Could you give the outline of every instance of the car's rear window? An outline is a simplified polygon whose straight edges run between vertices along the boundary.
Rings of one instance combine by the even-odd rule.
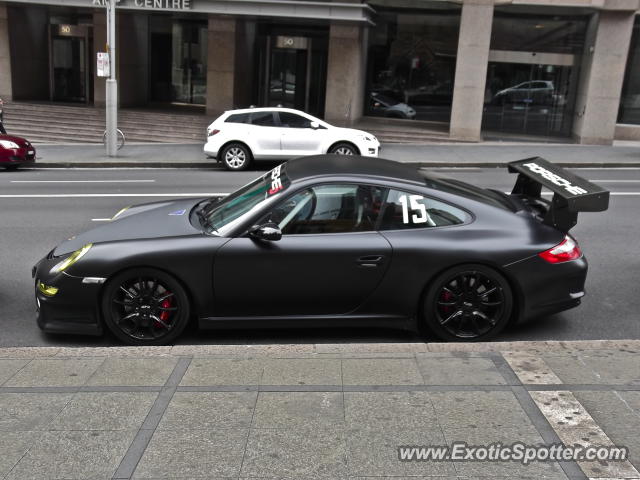
[[[249,114],[247,113],[241,113],[239,114],[233,114],[228,117],[225,121],[225,123],[248,123],[249,118]]]
[[[515,208],[506,195],[499,192],[486,189],[474,186],[465,182],[449,178],[441,177],[420,170],[420,173],[423,177],[428,188],[464,197],[493,206],[515,212]]]

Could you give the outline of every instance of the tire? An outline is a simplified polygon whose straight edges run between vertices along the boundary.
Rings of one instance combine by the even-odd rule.
[[[468,342],[485,341],[499,334],[509,322],[513,308],[513,294],[508,282],[500,273],[483,265],[467,264],[454,267],[444,272],[433,280],[425,297],[422,310],[423,316],[422,321],[427,328],[440,339],[448,341],[464,341]]]
[[[6,171],[16,171],[18,169],[18,165],[9,165],[5,166]]]
[[[345,142],[341,142],[334,145],[330,148],[328,152],[329,154],[350,155],[358,155],[359,153],[358,149],[353,145],[349,143]]]
[[[161,271],[149,268],[138,268],[119,273],[107,282],[102,298],[102,312],[105,324],[108,328],[119,340],[130,345],[166,345],[174,341],[182,332],[188,323],[190,312],[189,299],[183,287],[171,276]]]
[[[223,163],[228,170],[235,171],[240,171],[245,170],[249,167],[252,158],[250,150],[244,145],[240,143],[231,143],[224,148],[220,157]]]

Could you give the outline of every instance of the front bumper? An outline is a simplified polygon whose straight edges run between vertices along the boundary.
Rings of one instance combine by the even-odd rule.
[[[551,265],[537,255],[505,267],[506,272],[519,289],[517,293],[519,310],[518,320],[525,320],[557,313],[580,305],[581,299],[585,293],[585,284],[588,268],[587,259],[583,256],[575,260]]]
[[[101,335],[103,331],[100,319],[100,294],[102,283],[94,281],[89,283],[82,277],[77,277],[70,275],[65,272],[52,274],[51,270],[61,259],[48,257],[41,260],[32,270],[34,281],[37,321],[39,328],[46,332],[53,333],[65,333],[95,335]],[[38,287],[39,282],[58,289],[57,293],[52,296],[44,294]]]
[[[15,165],[22,165],[35,163],[36,155],[35,149],[31,147],[32,148],[4,149],[0,155],[0,166]]]

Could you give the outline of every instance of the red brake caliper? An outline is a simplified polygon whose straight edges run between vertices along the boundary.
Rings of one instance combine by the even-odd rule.
[[[160,320],[161,320],[166,323],[170,316],[170,312],[165,310],[165,311],[160,312],[160,317],[159,315]],[[161,304],[162,309],[163,308],[170,308],[171,306],[171,302],[170,297],[165,299],[164,299]],[[155,322],[157,327],[162,327],[159,322]],[[167,294],[171,292],[166,292]]]
[[[453,299],[453,295],[449,292],[445,290],[441,292],[441,301],[444,302],[449,302]],[[448,313],[452,308],[452,306],[445,305],[441,306],[441,307],[445,313]]]

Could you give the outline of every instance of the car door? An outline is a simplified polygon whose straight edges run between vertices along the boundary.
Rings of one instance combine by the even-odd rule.
[[[325,184],[304,189],[288,197],[258,222],[272,221],[279,224],[283,234],[279,241],[260,241],[244,236],[232,239],[217,252],[214,262],[214,297],[217,316],[290,316],[347,314],[356,311],[375,290],[382,280],[391,262],[391,248],[389,242],[374,229],[384,188],[351,184]]]
[[[322,147],[328,131],[322,124],[319,128],[311,128],[312,119],[290,112],[278,112],[281,129],[281,143],[283,155],[287,157],[292,157],[304,155],[318,154],[322,153]]]
[[[249,137],[245,141],[252,146],[252,152],[255,158],[280,158],[282,155],[280,138],[282,129],[278,126],[274,111],[258,111],[251,113],[250,120]]]

